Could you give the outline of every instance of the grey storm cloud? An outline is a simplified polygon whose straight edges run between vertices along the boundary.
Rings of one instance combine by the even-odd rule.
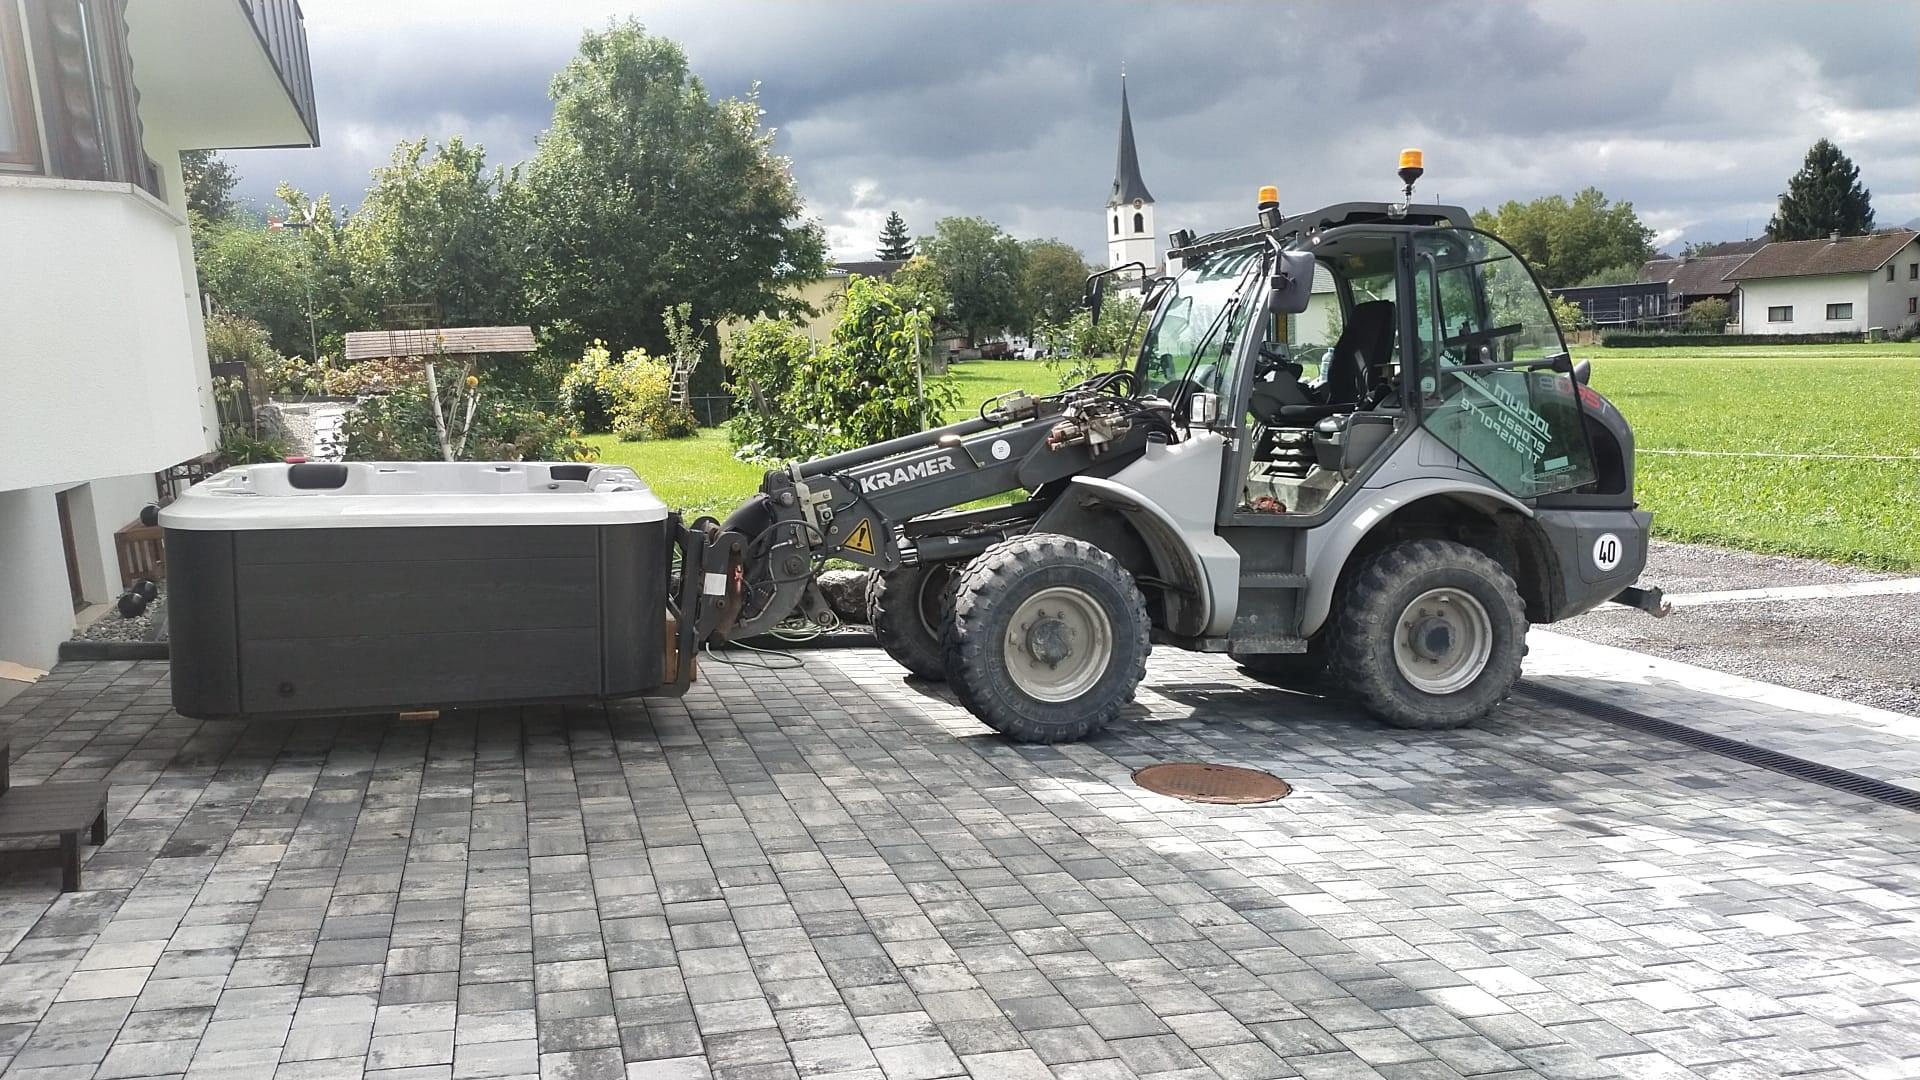
[[[1594,185],[1634,205],[1664,243],[1744,237],[1762,228],[1776,195],[1814,138],[1832,137],[1859,163],[1883,224],[1920,217],[1920,6],[1904,2],[1533,2],[1352,0],[1320,3],[632,3],[486,0],[309,0],[305,6],[324,140],[320,150],[234,152],[245,195],[264,204],[280,179],[352,206],[399,138],[467,136],[503,165],[529,157],[549,119],[548,80],[572,55],[581,31],[627,15],[682,43],[711,92],[733,96],[755,87],[808,202],[840,257],[866,256],[887,210],[899,209],[918,233],[946,214],[982,214],[1022,236],[1060,236],[1099,259],[1102,215],[1115,157],[1120,67],[1125,63],[1145,178],[1157,197],[1161,227],[1216,228],[1246,219],[1255,187],[1277,182],[1289,207],[1392,195],[1396,151],[1415,144],[1428,152],[1422,194],[1475,207]]]

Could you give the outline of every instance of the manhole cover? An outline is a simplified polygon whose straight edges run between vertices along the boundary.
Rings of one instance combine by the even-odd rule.
[[[1266,772],[1240,767],[1202,763],[1171,763],[1146,767],[1133,774],[1134,781],[1144,789],[1194,802],[1218,804],[1249,804],[1275,801],[1288,795],[1292,789],[1288,783]]]

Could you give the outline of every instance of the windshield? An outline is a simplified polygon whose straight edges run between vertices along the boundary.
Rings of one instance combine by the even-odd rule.
[[[1151,386],[1189,377],[1216,393],[1221,387],[1222,347],[1236,338],[1252,308],[1233,304],[1245,286],[1256,280],[1264,249],[1257,245],[1209,255],[1187,266],[1167,285],[1153,313],[1152,321],[1144,338],[1140,360],[1141,384]],[[1236,309],[1230,325],[1227,317],[1230,309]]]

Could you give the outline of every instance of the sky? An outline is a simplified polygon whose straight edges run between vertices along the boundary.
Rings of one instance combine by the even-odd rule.
[[[1156,198],[1157,230],[1208,230],[1249,222],[1257,186],[1276,183],[1289,213],[1339,201],[1392,199],[1398,150],[1421,146],[1427,167],[1417,197],[1475,208],[1593,186],[1633,204],[1661,247],[1758,235],[1811,142],[1830,137],[1858,163],[1883,226],[1920,219],[1920,3],[1904,0],[1552,2],[1548,0],[1327,0],[1286,3],[781,3],[566,0],[303,0],[318,102],[321,148],[230,152],[245,197],[265,206],[281,179],[350,207],[401,138],[465,136],[503,165],[529,158],[550,118],[549,79],[573,56],[582,31],[628,15],[678,42],[716,97],[758,92],[766,119],[837,259],[870,258],[887,211],[897,209],[917,236],[951,213],[986,216],[1019,237],[1060,237],[1104,262],[1103,209],[1115,171],[1121,70],[1126,71],[1143,177]]]

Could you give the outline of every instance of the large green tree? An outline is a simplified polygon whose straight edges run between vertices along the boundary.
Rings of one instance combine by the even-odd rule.
[[[934,235],[920,243],[921,254],[937,269],[950,303],[944,321],[963,330],[970,344],[976,344],[983,336],[1024,325],[1021,302],[1025,252],[1019,243],[993,223],[978,217],[948,217],[936,222]]]
[[[889,261],[903,261],[913,258],[915,251],[915,246],[902,217],[897,211],[890,211],[879,237],[880,246],[876,254],[879,259]]]
[[[1766,226],[1769,240],[1788,241],[1821,238],[1836,232],[1846,236],[1872,232],[1875,221],[1868,190],[1860,184],[1858,167],[1832,142],[1822,137],[1809,150],[1800,169],[1789,179],[1787,191],[1781,194],[1777,211]]]
[[[431,304],[438,326],[515,324],[524,318],[523,277],[514,219],[509,209],[517,194],[511,174],[485,168],[484,149],[455,137],[428,154],[426,138],[398,143],[389,165],[374,170],[367,196],[350,217],[344,243],[363,310],[373,315],[393,304]]]
[[[213,150],[185,150],[179,154],[188,211],[199,214],[209,221],[223,220],[232,215],[236,208],[233,193],[239,178],[232,166]]]
[[[661,312],[675,303],[690,302],[699,321],[782,313],[795,306],[788,287],[825,273],[825,242],[819,226],[803,218],[803,204],[786,160],[775,154],[756,98],[714,100],[690,68],[681,47],[627,19],[583,36],[578,55],[553,79],[554,120],[525,172],[529,299],[556,346],[570,350],[598,337],[617,350],[637,345],[657,354],[665,349]]]
[[[1021,300],[1022,329],[1029,331],[1037,324],[1065,322],[1082,303],[1086,278],[1092,271],[1078,249],[1056,238],[1024,241]]]
[[[1475,225],[1502,238],[1520,253],[1548,288],[1571,285],[1607,268],[1628,265],[1636,267],[1653,255],[1653,233],[1639,219],[1630,202],[1611,203],[1599,189],[1588,186],[1570,200],[1555,194],[1524,203],[1510,200],[1491,212],[1484,208],[1473,216]]]

